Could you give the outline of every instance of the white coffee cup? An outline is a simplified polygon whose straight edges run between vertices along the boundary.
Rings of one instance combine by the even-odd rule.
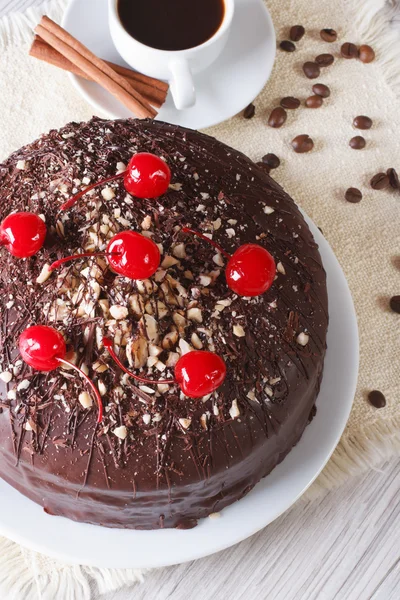
[[[118,12],[118,0],[109,0],[109,22],[112,39],[121,57],[136,70],[146,75],[163,80],[169,81],[172,95],[177,109],[181,110],[192,107],[195,103],[196,97],[193,74],[207,69],[218,57],[224,48],[228,38],[234,13],[234,0],[224,0],[225,6],[224,18],[219,28],[213,36],[201,45],[184,50],[174,51],[169,51],[152,48],[138,41],[129,34],[121,23]]]

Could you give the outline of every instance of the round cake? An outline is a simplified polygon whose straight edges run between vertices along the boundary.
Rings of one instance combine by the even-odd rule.
[[[0,477],[52,514],[110,527],[146,529],[169,527],[187,528],[244,496],[290,452],[313,416],[323,370],[328,320],[326,278],[317,245],[294,201],[263,170],[240,153],[204,134],[159,122],[132,120],[107,121],[96,118],[87,123],[71,123],[14,153],[0,168],[0,222],[16,211],[37,214],[48,230],[42,247],[33,255],[20,259],[0,245],[1,277],[0,318]],[[112,237],[127,230],[137,232],[157,245],[161,262],[153,276],[145,280],[128,278],[112,270],[106,256],[83,256],[50,270],[51,263],[75,254],[104,253]],[[269,290],[254,296],[238,295],[227,284],[226,259],[245,244],[256,244],[267,250],[275,261],[276,275]],[[38,324],[54,328],[65,341],[68,360],[81,369],[101,393],[102,416],[87,381],[66,364],[45,372],[29,366],[20,353],[21,333]],[[156,198],[139,198],[127,193],[122,178],[101,182],[125,170],[133,154],[146,151],[163,159],[173,175],[166,193]],[[183,356],[198,351],[215,353],[225,362],[226,376],[218,389],[202,397],[189,397],[174,380],[174,369]],[[64,211],[61,207],[70,197],[94,183],[102,183]],[[110,339],[124,371],[113,359],[103,338]],[[139,382],[125,372],[126,368],[155,383]]]

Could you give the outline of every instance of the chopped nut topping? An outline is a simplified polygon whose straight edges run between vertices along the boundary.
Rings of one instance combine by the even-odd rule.
[[[0,378],[4,383],[8,383],[12,380],[13,376],[11,372],[7,371],[5,371],[0,373]]]
[[[245,332],[243,328],[240,324],[235,324],[233,327],[233,332],[235,336],[240,337],[245,337]]]
[[[189,418],[181,418],[180,417],[179,422],[182,428],[187,429],[190,427],[191,423],[191,419]]]
[[[42,268],[40,273],[36,280],[36,283],[41,284],[48,280],[52,273],[50,269],[50,265],[47,263],[45,263]]]
[[[117,427],[113,430],[113,434],[117,437],[122,440],[125,440],[128,434],[128,431],[125,425]]]
[[[280,262],[278,262],[277,267],[277,271],[284,275],[286,274],[285,268],[284,267],[282,263]]]
[[[198,323],[202,323],[203,321],[202,313],[200,309],[196,307],[194,308],[189,308],[187,311],[187,318]]]
[[[235,398],[232,402],[231,409],[230,407],[229,413],[232,419],[234,419],[240,416],[240,411],[236,400]]]
[[[125,319],[128,315],[128,310],[126,307],[119,305],[112,305],[109,310],[112,317],[117,320]]]
[[[88,409],[89,408],[93,405],[93,401],[92,398],[88,392],[84,391],[79,394],[78,398],[81,405],[84,409]]]
[[[115,196],[115,192],[114,192],[113,188],[109,187],[105,187],[101,192],[101,194],[104,200],[108,201],[112,200]]]
[[[161,267],[166,269],[178,264],[179,264],[179,260],[169,255],[166,255],[161,264]]]
[[[309,335],[303,332],[301,332],[297,337],[296,341],[297,341],[298,344],[302,346],[306,346],[308,344],[309,340]]]
[[[269,214],[268,215],[273,213],[274,211],[275,213],[275,209],[271,208],[273,207],[268,206],[264,206],[263,211],[265,214]]]

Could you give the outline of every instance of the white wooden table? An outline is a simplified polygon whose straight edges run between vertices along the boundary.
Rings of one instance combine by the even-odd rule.
[[[328,600],[400,600],[400,461],[394,461],[383,466],[380,471],[372,471],[356,479],[351,480],[341,488],[311,502],[299,501],[293,508],[263,531],[233,548],[207,558],[183,565],[154,571],[146,576],[145,583],[104,596],[100,600]],[[32,5],[40,4],[42,0],[0,0],[0,17],[10,12],[22,10]],[[94,600],[98,596],[93,592]]]

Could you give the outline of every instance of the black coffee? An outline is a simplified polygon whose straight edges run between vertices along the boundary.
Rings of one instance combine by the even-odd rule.
[[[127,32],[138,41],[148,46],[163,50],[177,51],[195,47],[205,42],[215,34],[221,25],[224,17],[225,9],[224,0],[118,0],[118,9],[120,20]]]

